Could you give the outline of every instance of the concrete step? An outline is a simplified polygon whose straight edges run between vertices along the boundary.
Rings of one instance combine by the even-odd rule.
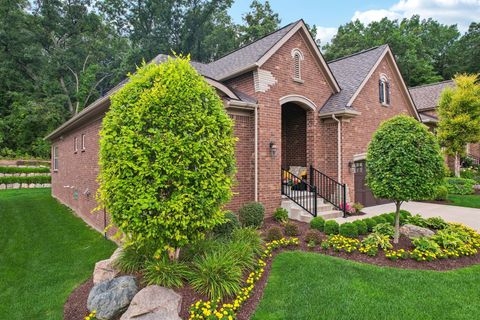
[[[286,197],[282,199],[281,207],[288,211],[288,215],[290,219],[304,222],[309,223],[313,218],[313,216],[294,202],[290,199]],[[326,204],[322,203],[317,204],[317,215],[325,219],[333,219],[343,217],[343,212],[340,211],[333,208],[332,204]]]
[[[325,219],[326,220],[330,219],[334,219],[343,217],[343,212],[338,210],[329,210],[331,211],[317,212],[317,216],[319,216]]]

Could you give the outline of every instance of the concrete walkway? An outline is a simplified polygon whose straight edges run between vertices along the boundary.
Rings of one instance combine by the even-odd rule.
[[[480,209],[462,207],[420,202],[407,202],[402,204],[401,209],[407,210],[413,214],[419,214],[425,218],[434,217],[440,217],[449,222],[455,222],[462,223],[475,229],[480,232]],[[392,202],[391,204],[377,205],[378,206],[367,207],[361,210],[367,214],[360,216],[353,216],[345,219],[343,218],[334,219],[339,223],[372,217],[378,215],[395,211],[395,206]]]

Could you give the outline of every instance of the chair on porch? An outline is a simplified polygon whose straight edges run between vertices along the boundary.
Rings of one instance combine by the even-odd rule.
[[[304,182],[307,178],[307,169],[306,167],[298,166],[290,166],[288,171],[295,176],[299,178],[299,179],[290,177],[286,171],[284,174],[283,180],[284,184],[290,185],[293,190],[302,190],[300,191],[306,190],[306,186]]]

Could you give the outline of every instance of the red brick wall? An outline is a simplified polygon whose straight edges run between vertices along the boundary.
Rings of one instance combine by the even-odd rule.
[[[349,162],[354,160],[355,155],[366,153],[368,145],[374,133],[382,122],[399,114],[408,114],[413,116],[414,112],[409,105],[406,94],[401,86],[401,80],[394,71],[393,62],[388,56],[385,56],[376,69],[352,105],[358,111],[362,113],[359,116],[342,122],[342,170],[343,182],[348,185],[350,199],[354,200],[354,175],[349,169]],[[390,87],[391,97],[389,106],[383,106],[379,101],[378,85],[380,74],[385,74],[390,82]]]
[[[470,144],[469,147],[469,153],[474,156],[478,158],[480,158],[480,143],[475,143],[477,144]]]
[[[290,103],[282,105],[282,148],[281,146],[282,167],[287,169],[291,166],[307,166],[307,155],[306,151],[307,147],[307,135],[306,128],[307,126],[306,111],[297,105]]]

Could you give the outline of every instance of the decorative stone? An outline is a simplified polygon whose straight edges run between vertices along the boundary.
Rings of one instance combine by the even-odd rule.
[[[432,230],[414,225],[410,224],[405,224],[407,225],[403,225],[400,229],[400,234],[404,235],[410,238],[410,239],[425,236],[425,237],[429,237],[434,235],[434,233]]]
[[[6,184],[0,184],[0,189],[6,189],[7,188]]]
[[[29,188],[35,188],[35,184],[34,183],[30,183],[32,184],[29,184]]]
[[[121,248],[117,248],[109,259],[98,261],[95,265],[93,276],[93,283],[96,284],[104,281],[111,280],[119,274],[120,270],[114,267],[115,261],[118,257],[121,252]]]
[[[131,276],[123,276],[115,279],[96,284],[90,291],[87,302],[87,307],[90,312],[96,309],[96,316],[98,319],[107,320],[116,317],[122,313],[128,306],[138,290],[135,280],[135,277]]]
[[[181,309],[182,297],[174,291],[170,289],[155,285],[148,286],[141,290],[133,299],[128,309],[119,320],[181,320],[179,313]]]
[[[12,185],[12,189],[19,189],[20,187],[20,183],[13,183]]]

